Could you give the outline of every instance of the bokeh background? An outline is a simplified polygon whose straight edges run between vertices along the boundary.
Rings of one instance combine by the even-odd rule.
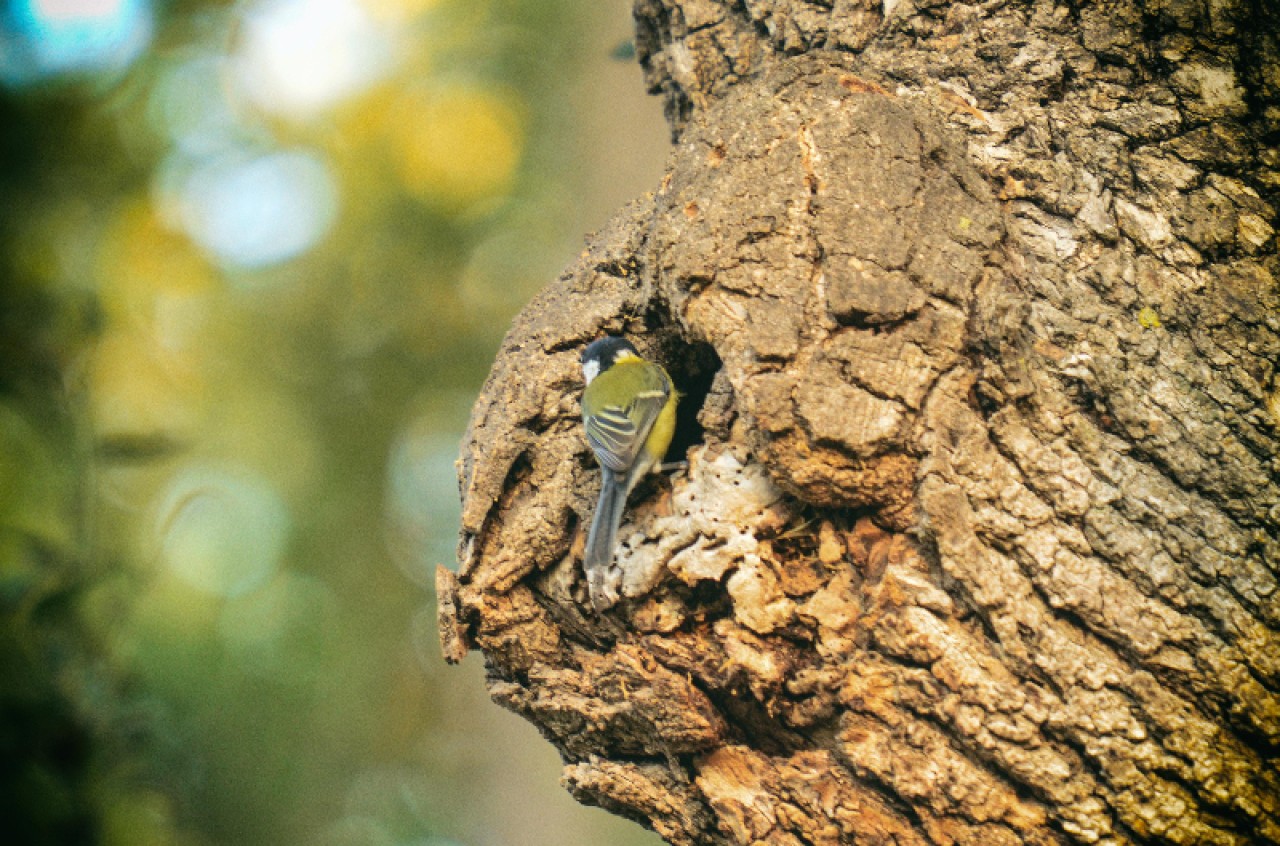
[[[453,464],[470,405],[514,312],[567,263],[617,206],[657,184],[667,146],[666,127],[629,54],[629,3],[593,0],[0,0],[0,525],[0,823],[6,843],[384,846],[655,844],[657,839],[633,824],[575,804],[558,785],[559,759],[533,729],[488,701],[478,656],[450,669],[439,660],[431,587],[434,564],[453,565],[458,505]]]

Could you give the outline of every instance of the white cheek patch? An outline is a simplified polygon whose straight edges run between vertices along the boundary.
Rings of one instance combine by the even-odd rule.
[[[600,371],[600,361],[592,359],[583,364],[583,372],[585,383],[590,384]]]

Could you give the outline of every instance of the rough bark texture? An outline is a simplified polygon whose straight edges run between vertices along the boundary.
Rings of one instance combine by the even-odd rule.
[[[565,782],[574,795],[645,822],[672,843],[1116,843],[1242,844],[1280,842],[1280,384],[1280,300],[1275,205],[1280,187],[1280,47],[1276,9],[1263,0],[971,3],[845,0],[637,0],[638,48],[652,89],[664,97],[678,144],[661,190],[627,207],[516,320],[476,406],[460,466],[464,511],[459,573],[440,573],[442,637],[448,656],[483,650],[495,699],[534,721],[566,757]],[[578,557],[599,481],[579,424],[578,350],[601,331],[626,332],[683,387],[689,469],[638,490],[621,535],[624,603],[603,616],[589,610]]]

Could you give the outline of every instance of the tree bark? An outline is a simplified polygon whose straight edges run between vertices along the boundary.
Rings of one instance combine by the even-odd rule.
[[[1280,14],[1266,0],[946,3],[941,0],[637,0],[638,51],[653,92],[662,94],[678,145],[659,191],[628,206],[515,321],[475,408],[459,466],[463,501],[459,572],[440,571],[441,634],[448,657],[483,651],[493,698],[536,723],[566,759],[564,782],[577,797],[645,822],[671,843],[1110,843],[1242,844],[1280,842],[1280,384],[1280,312],[1275,207],[1280,178]],[[589,610],[579,558],[600,475],[580,433],[578,351],[601,332],[625,333],[667,366],[685,395],[679,440],[690,467],[637,491],[621,536],[617,575],[625,600],[605,615]]]

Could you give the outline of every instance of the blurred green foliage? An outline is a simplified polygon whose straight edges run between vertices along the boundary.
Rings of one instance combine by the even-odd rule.
[[[538,842],[536,827],[522,840],[520,814],[545,812],[503,768],[532,754],[505,745],[519,739],[471,708],[483,698],[475,673],[446,675],[437,658],[430,590],[433,565],[452,561],[458,512],[452,463],[470,402],[513,312],[573,254],[585,154],[574,93],[589,60],[608,63],[611,42],[596,34],[588,0],[250,0],[246,3],[10,0],[0,20],[0,510],[0,818],[14,843],[195,844],[428,844]],[[609,819],[557,816],[563,842],[653,842]]]

